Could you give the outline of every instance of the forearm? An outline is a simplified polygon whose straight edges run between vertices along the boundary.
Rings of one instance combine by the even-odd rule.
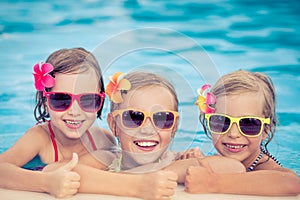
[[[252,172],[237,174],[219,174],[212,178],[215,182],[211,186],[214,190],[214,192],[221,193],[241,194],[256,195],[279,196],[294,195],[298,195],[300,192],[300,180],[298,176],[290,172],[284,172],[272,170],[261,170]]]
[[[77,165],[74,170],[81,176],[79,192],[84,193],[88,193],[107,194],[111,195],[124,196],[139,197],[139,187],[141,183],[142,185],[142,180],[140,175],[132,175],[128,174],[116,173],[104,171],[87,166],[83,165]]]
[[[9,163],[1,163],[0,166],[0,187],[3,188],[19,190],[33,191],[38,192],[47,192],[47,174],[42,173],[42,172],[26,170]]]

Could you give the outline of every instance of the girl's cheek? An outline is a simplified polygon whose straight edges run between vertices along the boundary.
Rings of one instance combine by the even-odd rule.
[[[219,139],[220,141],[221,135],[217,135],[213,134],[212,137],[213,144],[214,144],[218,143]]]

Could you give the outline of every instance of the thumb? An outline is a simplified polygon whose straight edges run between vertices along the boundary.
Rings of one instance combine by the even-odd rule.
[[[205,168],[209,171],[212,172],[213,171],[208,160],[208,157],[206,157],[204,158],[198,159],[199,165]]]
[[[164,171],[166,175],[168,178],[168,180],[173,181],[177,181],[178,180],[178,176],[177,173],[176,173],[172,171]]]
[[[196,147],[194,150],[194,155],[197,159],[198,158],[202,157],[202,154],[199,147]]]
[[[78,161],[78,157],[77,153],[73,153],[73,156],[71,160],[63,166],[60,168],[62,169],[70,171],[77,165]]]

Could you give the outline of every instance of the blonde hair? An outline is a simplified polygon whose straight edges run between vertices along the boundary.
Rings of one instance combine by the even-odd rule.
[[[274,86],[271,78],[266,75],[262,73],[256,72],[251,72],[243,70],[238,70],[231,73],[229,73],[221,77],[212,88],[211,91],[217,98],[223,96],[237,95],[251,92],[262,93],[263,97],[264,97],[263,102],[263,108],[262,113],[266,118],[270,118],[270,126],[268,124],[269,136],[265,144],[265,150],[267,145],[271,141],[274,136],[277,123],[276,110],[276,95]],[[201,113],[200,117],[200,121],[204,128],[205,133],[208,135],[208,132],[205,125],[204,120],[204,113]]]
[[[160,86],[165,88],[169,90],[172,95],[174,99],[174,110],[178,112],[178,100],[176,92],[174,88],[170,82],[164,78],[158,75],[148,72],[137,71],[126,74],[123,78],[128,80],[131,84],[131,86],[130,90],[134,90],[148,86]],[[117,104],[111,101],[111,105],[110,108],[111,112],[117,109],[119,109],[118,108],[120,104]],[[127,93],[128,92],[123,90],[121,93],[123,98]]]

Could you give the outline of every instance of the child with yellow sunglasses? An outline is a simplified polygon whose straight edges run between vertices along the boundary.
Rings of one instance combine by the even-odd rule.
[[[246,167],[247,172],[243,173],[229,174],[215,174],[207,168],[199,167],[190,167],[187,171],[186,182],[186,191],[193,193],[220,193],[275,196],[296,195],[300,194],[300,178],[292,171],[282,167],[278,160],[268,152],[267,146],[274,136],[277,121],[275,109],[276,99],[274,86],[270,78],[262,73],[254,73],[242,70],[239,70],[223,76],[212,88],[210,92],[205,93],[210,86],[205,84],[201,89],[197,102],[201,112],[200,117],[200,121],[204,128],[205,133],[212,139],[214,147],[223,156],[239,160]]]

